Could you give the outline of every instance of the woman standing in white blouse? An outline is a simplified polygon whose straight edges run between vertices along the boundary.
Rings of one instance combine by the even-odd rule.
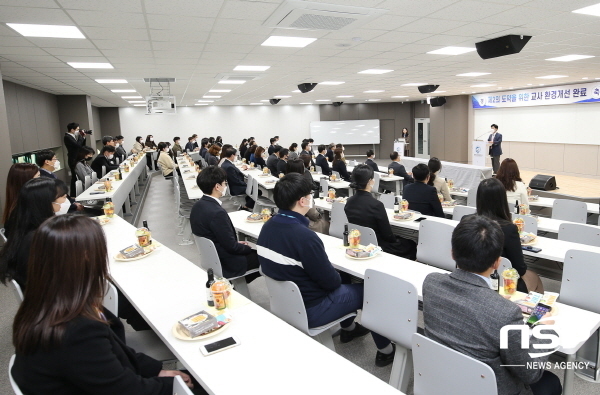
[[[519,205],[524,204],[528,210],[529,208],[527,191],[527,187],[520,177],[520,172],[517,164],[515,160],[510,158],[507,158],[502,161],[495,178],[502,182],[506,190],[509,209],[514,213],[514,206],[518,200]]]

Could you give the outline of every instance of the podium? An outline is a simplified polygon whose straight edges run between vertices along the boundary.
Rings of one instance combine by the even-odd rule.
[[[399,153],[400,156],[404,156],[405,150],[405,139],[401,138],[394,142],[394,151]]]
[[[486,141],[476,140],[472,142],[472,163],[473,165],[485,167],[485,158],[488,150]]]

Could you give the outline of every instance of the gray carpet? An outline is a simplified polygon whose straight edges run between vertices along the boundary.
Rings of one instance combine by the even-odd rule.
[[[177,236],[175,210],[172,183],[161,176],[155,176],[152,182],[139,221],[147,220],[153,236],[163,244],[194,263],[198,263],[198,256],[195,245],[178,246],[183,236]],[[2,342],[0,352],[0,388],[4,388],[0,393],[11,394],[7,373],[8,360],[14,352],[11,339],[11,327],[13,318],[17,308],[16,300],[10,288],[6,287],[0,287],[0,297],[2,301],[2,308],[0,312],[0,341]],[[366,336],[346,344],[341,344],[338,338],[335,339],[336,350],[342,356],[384,381],[388,382],[392,366],[377,368],[374,363],[376,350],[371,336]],[[253,301],[268,310],[269,306],[269,299],[264,280],[258,279],[249,285],[250,290]],[[579,395],[587,395],[600,394],[600,384],[592,384],[576,377],[574,394]],[[559,282],[547,279],[542,280],[547,291],[558,291],[560,287]],[[224,207],[229,210],[233,209],[230,203],[225,202]],[[554,371],[562,380],[563,371]],[[412,394],[412,378],[407,394]],[[423,326],[421,313],[418,326]],[[189,223],[186,228],[186,236],[190,232]]]

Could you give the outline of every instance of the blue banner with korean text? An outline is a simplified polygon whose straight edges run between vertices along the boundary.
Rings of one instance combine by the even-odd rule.
[[[541,87],[514,91],[494,92],[472,95],[472,104],[474,109],[517,107],[532,106],[553,105],[600,102],[600,82],[594,82],[592,83],[569,85]]]

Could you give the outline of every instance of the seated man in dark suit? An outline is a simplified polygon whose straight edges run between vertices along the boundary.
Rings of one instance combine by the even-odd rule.
[[[369,166],[373,169],[374,172],[379,172],[379,168],[377,164],[374,161],[375,155],[373,150],[371,149],[366,152],[367,158],[365,164]]]
[[[106,166],[106,173],[118,169],[119,166],[115,164],[113,160],[114,156],[116,150],[114,146],[110,145],[105,145],[102,149],[100,155],[97,155],[93,161],[90,167],[96,172],[98,178],[102,178],[102,166]]]
[[[327,152],[327,147],[324,145],[319,145],[318,148],[319,154],[316,159],[315,162],[316,166],[322,167],[321,168],[322,174],[327,176],[331,175],[331,171],[328,160],[326,156]]]
[[[402,197],[409,202],[409,209],[412,210],[417,211],[425,215],[435,216],[445,218],[441,203],[437,195],[437,191],[434,186],[427,185],[430,173],[427,165],[421,163],[414,167],[412,172],[415,180],[415,182],[405,186]]]
[[[223,167],[209,166],[197,175],[197,184],[205,195],[193,205],[190,216],[190,225],[194,235],[210,239],[214,244],[221,263],[224,277],[228,278],[240,276],[248,271],[260,267],[256,251],[249,246],[247,242],[238,241],[235,229],[226,211],[221,206],[222,202],[218,199],[226,194],[228,176]],[[245,277],[248,282],[258,277],[258,272]]]
[[[223,154],[225,159],[221,166],[226,172],[228,182],[230,190],[230,194],[233,196],[245,194],[247,186],[243,173],[237,168],[233,162],[236,160],[237,150],[233,146],[225,149]],[[254,201],[248,196],[246,196],[246,207],[241,208],[254,208]],[[244,165],[243,169],[247,169],[247,165]]]
[[[558,395],[562,393],[560,381],[554,374],[539,367],[526,366],[533,362],[539,362],[541,366],[548,361],[548,356],[538,357],[531,357],[529,353],[539,353],[551,350],[535,349],[534,345],[549,343],[549,339],[539,340],[529,335],[530,329],[525,326],[521,310],[516,304],[504,298],[491,288],[490,276],[500,265],[504,236],[502,229],[497,222],[482,216],[473,215],[464,218],[456,227],[452,236],[452,255],[459,269],[449,274],[432,273],[427,276],[423,284],[423,311],[425,336],[455,350],[487,364],[494,371],[499,395],[527,394],[540,395]],[[508,325],[522,327],[530,342],[529,348],[521,349],[521,330],[508,330],[508,343],[505,349],[501,348],[501,330]],[[543,334],[554,333],[549,327]],[[553,324],[552,320],[539,323]]]
[[[277,139],[275,138],[271,138],[270,140],[270,144],[268,148],[268,155],[272,155],[275,151],[274,150],[276,145],[278,145],[277,143]]]
[[[400,156],[398,152],[394,152],[390,154],[390,158],[392,162],[388,167],[388,169],[392,168],[395,176],[404,177],[403,184],[406,185],[415,181],[414,180],[411,173],[407,173],[404,166],[400,162]]]
[[[304,140],[301,144],[302,151],[301,151],[300,155],[305,154],[310,156],[311,158],[311,166],[315,166],[315,163],[313,159],[313,154],[311,144],[309,140]]]
[[[277,145],[276,144],[273,148],[272,152],[269,156],[266,161],[266,165],[269,169],[272,175],[275,176],[277,175],[277,164],[279,160],[279,152],[282,148],[281,146]]]
[[[286,148],[282,148],[279,152],[279,161],[277,162],[276,169],[276,173],[272,175],[277,176],[278,178],[280,174],[286,174],[286,166],[288,159],[289,149]]]
[[[334,154],[333,150],[336,144],[332,143],[327,147],[327,151],[326,155],[327,159],[329,162],[333,162],[334,158]]]
[[[38,165],[40,173],[40,177],[44,177],[56,179],[57,178],[53,171],[60,169],[60,163],[57,158],[54,152],[50,150],[42,150],[36,154],[36,164]]]

